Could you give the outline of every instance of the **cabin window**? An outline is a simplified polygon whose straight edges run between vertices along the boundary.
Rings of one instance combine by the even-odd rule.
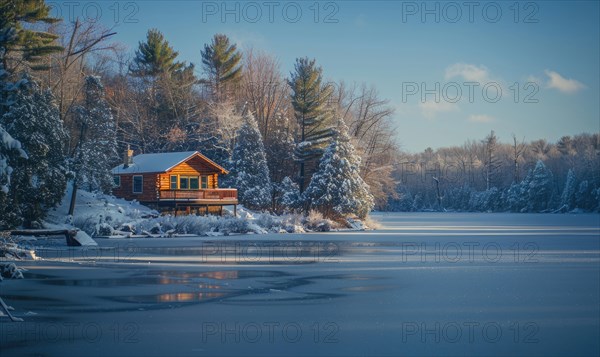
[[[133,178],[133,193],[142,193],[143,185],[143,176],[139,175],[134,175]]]
[[[201,188],[203,189],[207,189],[208,187],[208,177],[206,176],[202,176],[201,179]]]
[[[179,179],[179,189],[184,190],[195,190],[199,189],[199,177],[197,176],[180,176]]]
[[[199,189],[199,178],[197,177],[190,177],[190,189],[195,190]]]
[[[116,187],[120,187],[121,185],[121,179],[119,175],[114,175],[113,178],[113,186]]]
[[[189,189],[189,178],[187,177],[181,176],[179,182],[179,188],[183,190]]]
[[[178,187],[178,179],[177,175],[171,175],[170,178],[170,189],[172,190],[176,190]]]

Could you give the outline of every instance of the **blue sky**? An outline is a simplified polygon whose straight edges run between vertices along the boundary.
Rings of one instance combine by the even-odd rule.
[[[296,57],[307,56],[316,59],[328,80],[373,84],[396,111],[394,118],[398,128],[398,139],[404,149],[411,151],[461,144],[468,139],[481,139],[493,129],[502,141],[510,141],[512,133],[527,140],[542,138],[555,141],[563,135],[600,131],[600,10],[598,1],[472,2],[398,1],[284,1],[230,2],[212,1],[60,2],[47,1],[54,7],[54,13],[68,19],[78,16],[96,19],[118,32],[114,39],[128,45],[132,53],[150,28],[159,28],[180,55],[180,60],[199,64],[201,47],[216,33],[225,33],[242,48],[251,47],[271,53],[280,60],[284,73],[290,73]]]

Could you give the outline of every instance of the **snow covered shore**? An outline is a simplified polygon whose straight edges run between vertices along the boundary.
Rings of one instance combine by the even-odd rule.
[[[68,216],[70,192],[68,191],[60,205],[55,209],[51,211],[47,219],[47,228],[78,228],[93,237],[116,238],[198,236],[224,236],[240,234],[291,233],[318,232],[337,230],[361,230],[370,228],[360,220],[348,219],[350,227],[342,227],[331,220],[325,219],[318,213],[312,212],[307,217],[297,214],[288,214],[279,216],[266,213],[257,213],[246,209],[242,206],[238,206],[237,217],[233,216],[232,207],[225,207],[224,217],[212,216],[197,216],[193,215],[185,216],[160,215],[155,211],[134,201],[128,201],[107,195],[92,193],[80,190],[78,192],[74,217]]]

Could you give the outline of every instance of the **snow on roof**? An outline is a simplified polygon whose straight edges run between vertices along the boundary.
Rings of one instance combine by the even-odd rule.
[[[168,171],[179,164],[186,161],[197,154],[208,162],[212,166],[225,173],[228,172],[223,168],[197,151],[188,151],[186,152],[158,153],[135,155],[132,160],[133,162],[126,169],[122,163],[112,169],[112,174],[124,174],[147,173],[159,173]]]

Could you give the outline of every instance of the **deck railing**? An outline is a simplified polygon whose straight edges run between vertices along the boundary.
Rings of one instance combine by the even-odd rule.
[[[162,200],[231,200],[237,200],[237,189],[203,189],[199,190],[163,190],[159,191],[159,199]]]

